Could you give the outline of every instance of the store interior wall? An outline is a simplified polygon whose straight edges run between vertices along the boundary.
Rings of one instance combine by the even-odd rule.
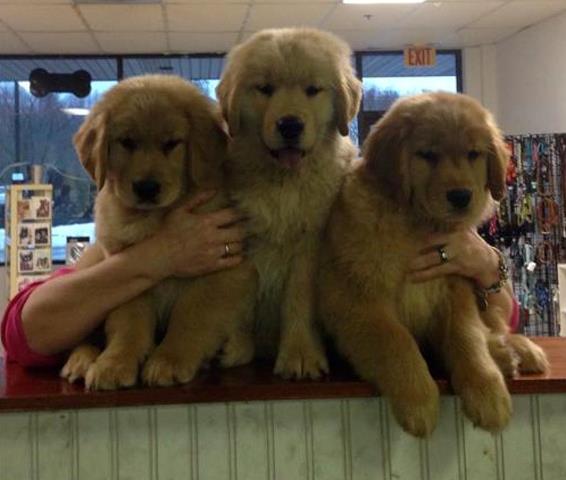
[[[498,107],[497,112],[502,127],[506,134],[566,133],[566,12],[520,32],[496,45]]]

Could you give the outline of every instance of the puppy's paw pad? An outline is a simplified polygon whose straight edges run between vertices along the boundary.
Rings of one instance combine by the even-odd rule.
[[[222,366],[226,368],[246,364],[252,360],[254,356],[254,344],[253,340],[250,336],[242,334],[230,337],[223,347],[221,356],[220,357],[220,362]]]
[[[112,356],[105,356],[102,354],[89,368],[85,377],[85,385],[88,390],[112,390],[120,388],[132,387],[136,384],[138,373],[138,362],[134,360],[119,358]]]
[[[475,380],[469,385],[464,387],[460,393],[461,398],[464,411],[473,424],[493,433],[496,433],[504,429],[509,422],[512,412],[512,404],[511,397],[507,389],[502,377],[493,376],[479,381]]]
[[[146,362],[143,369],[142,376],[143,381],[146,385],[153,386],[170,386],[178,384],[184,384],[190,382],[194,377],[198,369],[198,365],[194,365],[189,361],[180,358],[174,355],[156,352]]]
[[[298,348],[290,348],[284,349],[282,348],[279,353],[276,362],[274,373],[288,379],[301,379],[305,378],[316,379],[329,372],[326,356],[321,348],[306,349]]]
[[[70,384],[80,379],[84,379],[89,368],[96,360],[96,358],[100,355],[100,351],[97,347],[90,345],[80,345],[73,350],[60,372],[60,377],[67,379]]]

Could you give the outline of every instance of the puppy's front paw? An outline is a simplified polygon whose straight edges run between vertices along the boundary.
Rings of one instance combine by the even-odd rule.
[[[328,363],[323,348],[316,341],[312,341],[309,345],[307,342],[290,342],[281,345],[275,366],[274,372],[284,378],[292,378],[299,379],[306,378],[317,379],[323,374],[328,373]]]
[[[515,351],[507,341],[505,336],[501,335],[491,335],[488,340],[489,353],[505,377],[511,378],[518,375],[519,357]]]
[[[226,368],[247,364],[254,358],[254,343],[253,339],[250,335],[239,332],[230,336],[224,345],[222,351],[220,358],[221,365]]]
[[[125,387],[131,387],[135,385],[137,381],[138,371],[138,361],[125,355],[106,355],[102,353],[93,364],[89,367],[85,377],[85,385],[88,390],[112,390]]]
[[[75,348],[70,355],[67,361],[61,370],[60,376],[67,379],[69,383],[73,383],[77,380],[85,378],[89,368],[95,361],[100,354],[100,349],[92,345],[86,344],[82,344]]]
[[[435,428],[437,423],[439,408],[439,392],[436,383],[429,374],[417,382],[413,383],[407,391],[390,399],[394,416],[405,431],[417,437],[427,437],[431,435]]]
[[[550,366],[547,356],[542,348],[527,338],[523,336],[514,335],[514,337],[521,337],[518,346],[516,342],[516,348],[519,358],[519,369],[521,373],[544,373],[549,370]]]
[[[144,383],[150,386],[171,386],[177,384],[182,384],[190,382],[194,377],[200,365],[180,355],[157,348],[146,362],[143,369],[142,378]]]
[[[501,431],[508,423],[510,419],[512,411],[512,404],[511,397],[508,391],[503,378],[499,370],[494,372],[481,374],[469,379],[462,386],[459,393],[462,401],[464,411],[473,424],[493,433]]]

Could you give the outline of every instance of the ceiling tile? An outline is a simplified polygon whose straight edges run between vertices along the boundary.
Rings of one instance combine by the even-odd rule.
[[[122,32],[131,31],[161,31],[165,30],[161,5],[84,5],[79,7],[81,13],[92,30],[109,32],[116,31]]]
[[[456,29],[461,27],[502,6],[505,2],[499,1],[469,2],[438,3],[422,4],[398,24],[402,27],[421,27],[425,24],[427,28],[447,28]]]
[[[291,9],[287,3],[284,9],[282,4],[271,4],[253,5],[250,12],[246,25],[246,30],[253,31],[259,30],[265,28],[277,28],[291,26],[318,26],[324,18],[335,6],[331,4],[316,3],[314,4],[295,4]]]
[[[546,18],[566,10],[566,2],[562,0],[554,0],[548,1],[544,0],[530,1],[515,0],[474,22],[471,26],[476,27],[518,27],[523,28],[539,22]]]
[[[16,31],[82,31],[86,29],[79,16],[70,5],[4,5],[0,10],[0,19]]]
[[[441,46],[448,48],[459,48],[497,43],[499,41],[517,32],[517,28],[512,27],[510,28],[464,28],[452,34],[442,41]]]
[[[146,32],[142,34],[130,32],[111,33],[103,32],[96,32],[95,36],[105,53],[110,53],[117,54],[121,53],[128,54],[161,53],[168,53],[167,44],[165,32]]]
[[[8,32],[0,32],[0,54],[27,54],[32,53],[29,47],[27,46],[13,34]]]
[[[175,32],[169,34],[169,43],[172,52],[179,53],[223,53],[227,51],[236,44],[238,37],[238,32],[216,33],[195,33]]]
[[[248,6],[243,4],[212,4],[204,6],[193,4],[186,5],[168,5],[166,8],[169,31],[176,31],[209,32],[222,31],[227,32],[240,30],[248,10]]]
[[[0,0],[0,4],[26,5],[27,4],[41,4],[45,5],[64,4],[72,4],[74,0]]]
[[[415,5],[346,5],[340,4],[335,8],[322,25],[325,28],[333,30],[335,29],[346,30],[373,30],[377,28],[390,28],[395,25],[397,25],[399,21],[417,8]]]
[[[165,4],[199,4],[203,5],[218,4],[223,4],[236,3],[240,4],[245,3],[250,3],[250,0],[160,0]]]
[[[35,53],[52,54],[68,54],[101,53],[100,49],[91,37],[89,33],[75,33],[71,32],[61,33],[33,33],[29,32],[20,34],[26,43],[28,43]]]
[[[276,4],[282,7],[287,7],[291,4],[327,4],[334,5],[342,3],[342,0],[287,0],[289,1],[281,0],[254,0],[254,4]]]

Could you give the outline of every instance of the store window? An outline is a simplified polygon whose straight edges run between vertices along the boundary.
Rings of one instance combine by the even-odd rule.
[[[224,57],[221,55],[197,55],[188,57],[187,56],[179,57],[159,56],[151,57],[139,57],[125,58],[123,64],[123,70],[124,78],[132,76],[152,73],[171,74],[177,75],[193,82],[203,93],[212,98],[216,99],[215,89],[219,82],[220,77],[224,64]]]
[[[357,53],[357,67],[363,83],[363,97],[362,106],[359,116],[359,139],[361,144],[371,126],[379,119],[392,104],[396,100],[401,97],[431,91],[461,92],[462,88],[461,62],[460,51],[438,51],[436,57],[436,65],[429,67],[405,67],[403,52],[395,52],[381,52]]]
[[[0,58],[0,203],[1,225],[4,226],[4,207],[6,186],[13,182],[28,182],[29,165],[41,165],[43,170],[43,180],[53,186],[53,210],[52,249],[54,262],[64,260],[67,237],[87,236],[94,240],[93,206],[95,194],[95,186],[78,161],[71,139],[95,102],[121,78],[150,73],[176,74],[194,82],[205,94],[215,98],[215,91],[223,65],[223,57],[219,55],[193,56],[74,57]],[[92,77],[90,95],[80,98],[71,93],[51,93],[44,97],[35,97],[30,91],[29,74],[35,68],[42,68],[53,73],[71,73],[85,69]],[[0,228],[0,261],[4,262],[4,246],[5,228]]]

